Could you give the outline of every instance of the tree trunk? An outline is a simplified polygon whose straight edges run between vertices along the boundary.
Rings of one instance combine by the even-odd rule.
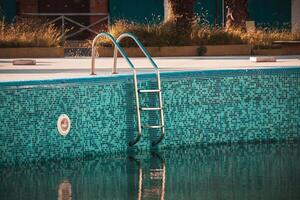
[[[232,14],[234,19],[229,24],[233,27],[226,27],[229,28],[240,28],[245,29],[246,27],[246,22],[249,16],[248,9],[248,0],[225,0],[225,5],[227,9],[226,12],[228,15],[228,8],[232,10]]]
[[[195,14],[194,12],[195,0],[164,0],[166,1],[165,6],[167,6],[166,12],[167,12],[166,18],[166,22],[170,22],[175,24],[177,28],[184,29],[188,32],[191,28],[192,24],[194,20]]]

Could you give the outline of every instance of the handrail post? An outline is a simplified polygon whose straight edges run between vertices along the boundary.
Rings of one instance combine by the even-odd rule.
[[[100,37],[104,37],[104,36],[110,39],[113,43],[117,49],[120,53],[125,59],[131,68],[131,69],[135,70],[135,68],[133,64],[129,59],[127,55],[123,49],[119,44],[114,38],[111,34],[104,32],[100,33],[94,38],[92,45],[92,62],[91,75],[96,75],[95,71],[95,67],[96,49],[97,41]]]
[[[64,43],[65,40],[65,34],[64,36],[65,28],[65,18],[63,14],[62,19],[62,27],[61,27],[63,38],[62,37]]]
[[[65,29],[65,18],[66,17],[62,16],[62,35],[64,33]]]
[[[96,75],[95,70],[95,55],[96,57],[95,52],[95,47],[93,42],[92,49],[92,64],[91,71],[91,75]]]
[[[112,74],[118,74],[117,69],[117,63],[118,51],[116,47],[114,49],[114,61],[113,65]]]

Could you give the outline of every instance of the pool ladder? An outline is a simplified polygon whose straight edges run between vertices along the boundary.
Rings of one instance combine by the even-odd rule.
[[[161,162],[161,167],[155,168],[151,167],[149,175],[147,173],[143,173],[142,161],[141,160],[134,157],[135,156],[130,156],[128,157],[130,161],[135,162],[138,167],[138,181],[137,179],[138,186],[137,199],[139,200],[143,199],[143,196],[150,197],[154,199],[158,199],[163,200],[165,199],[165,195],[166,175],[166,165],[165,160],[157,153],[152,151],[151,156],[152,158],[157,159]],[[142,183],[148,178],[150,181],[154,181],[159,183],[161,180],[160,188],[159,185],[154,184],[149,188],[145,188],[146,185]],[[155,189],[157,192],[157,189],[161,192],[157,193],[156,194]]]
[[[142,129],[160,129],[161,131],[160,137],[155,141],[152,142],[153,147],[154,146],[160,143],[164,138],[165,134],[164,115],[162,95],[160,72],[158,67],[148,52],[142,44],[133,34],[129,33],[124,33],[119,36],[116,41],[113,36],[108,33],[103,32],[99,34],[94,38],[92,46],[92,62],[91,75],[96,75],[95,70],[96,47],[97,41],[100,37],[106,37],[110,39],[114,44],[114,61],[112,73],[117,75],[117,65],[118,51],[120,52],[121,56],[125,58],[126,62],[128,63],[130,67],[133,71],[133,79],[135,92],[136,104],[137,117],[138,127],[138,133],[135,139],[129,142],[129,146],[132,146],[138,143],[141,138],[142,134]],[[125,38],[131,38],[135,42],[146,57],[149,60],[155,71],[158,85],[157,89],[139,89],[138,86],[137,71],[135,67],[128,57],[125,51],[120,45],[121,40]],[[141,107],[140,103],[140,99],[139,95],[145,94],[143,93],[154,93],[158,94],[159,107]],[[160,124],[156,125],[142,125],[141,118],[141,112],[150,112],[152,111],[160,111]]]

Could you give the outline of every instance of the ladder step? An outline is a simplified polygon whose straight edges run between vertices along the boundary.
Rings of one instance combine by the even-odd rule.
[[[155,129],[162,128],[165,126],[157,125],[159,126],[146,125],[141,127],[144,128],[150,128]]]
[[[143,111],[149,111],[162,110],[162,108],[160,107],[156,107],[158,108],[139,108]]]
[[[162,90],[156,89],[158,90],[137,90],[141,93],[157,93],[161,91]]]

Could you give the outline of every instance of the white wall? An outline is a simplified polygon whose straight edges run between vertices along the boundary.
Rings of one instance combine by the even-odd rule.
[[[300,31],[300,0],[293,0],[291,1],[292,3],[292,13],[291,11],[292,15],[292,30],[293,32]]]

